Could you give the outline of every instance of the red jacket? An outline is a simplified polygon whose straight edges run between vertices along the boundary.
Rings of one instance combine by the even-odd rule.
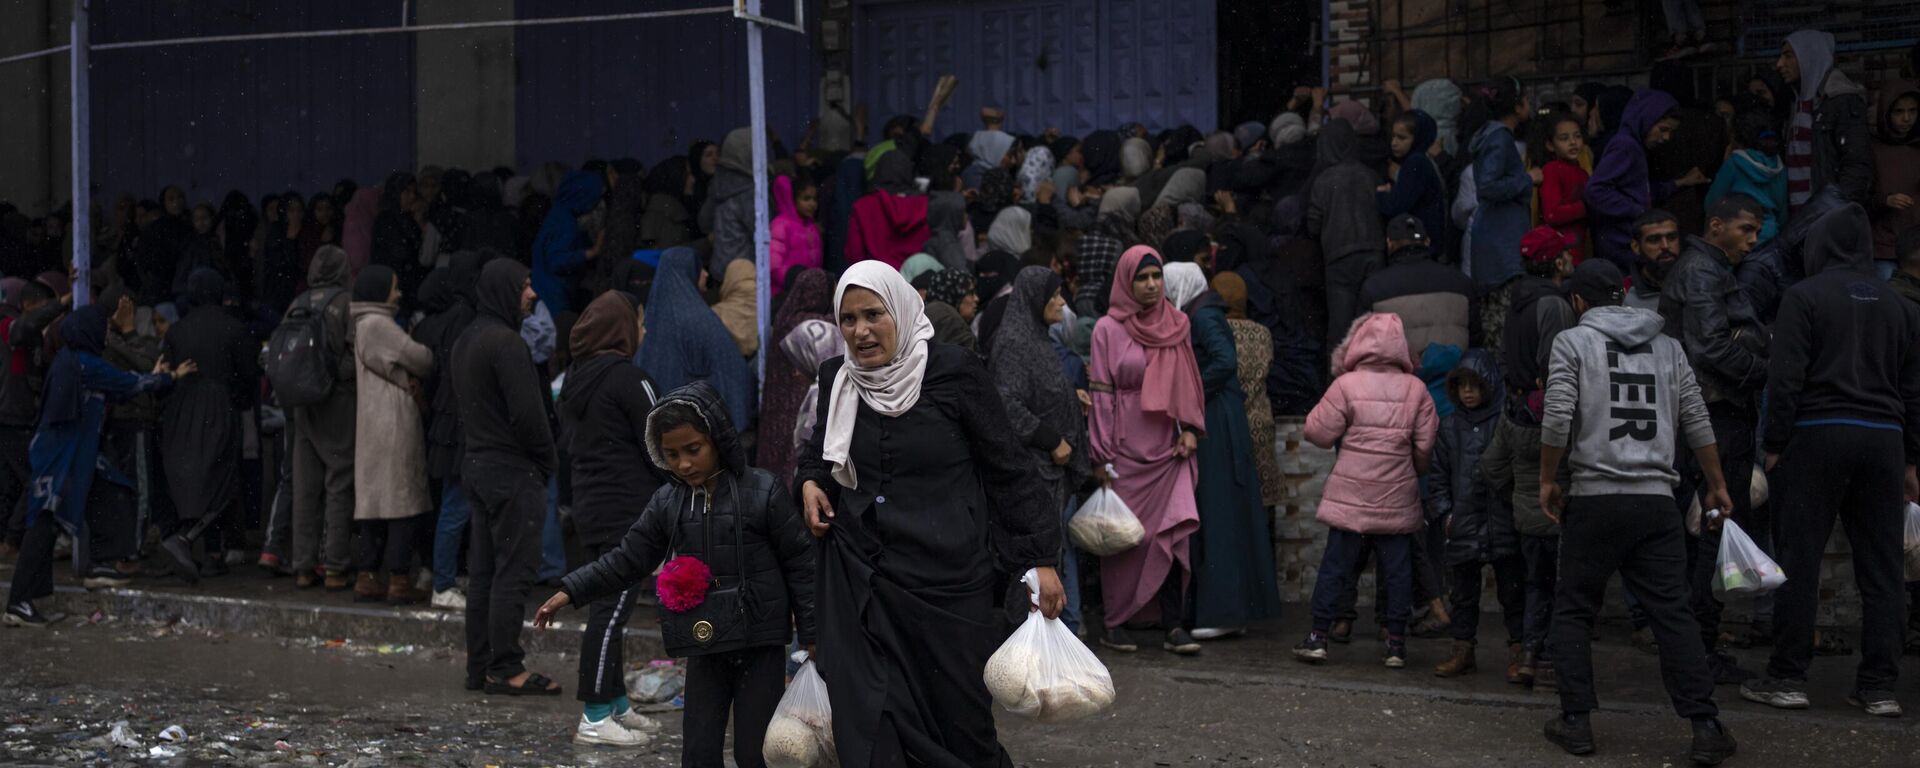
[[[1542,222],[1558,231],[1571,245],[1570,252],[1576,265],[1584,258],[1587,217],[1584,193],[1590,175],[1578,166],[1555,158],[1543,166],[1543,181],[1539,188],[1540,200],[1540,214]]]
[[[882,190],[877,190],[855,201],[849,223],[845,255],[849,264],[867,260],[879,260],[897,269],[911,256],[922,251],[930,235],[927,220],[929,198],[925,195],[895,195]]]

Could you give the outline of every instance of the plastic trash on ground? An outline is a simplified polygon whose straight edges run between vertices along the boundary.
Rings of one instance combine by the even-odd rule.
[[[838,765],[832,728],[831,707],[825,683],[809,660],[802,665],[777,706],[763,740],[763,757],[771,768],[830,768]]]
[[[630,675],[627,685],[631,698],[646,703],[660,703],[672,700],[682,692],[685,686],[685,668],[668,661],[661,660],[650,663],[648,667]]]
[[[1069,521],[1068,530],[1072,542],[1086,552],[1098,556],[1112,556],[1136,547],[1144,540],[1146,532],[1135,514],[1110,486],[1097,489]],[[1111,476],[1111,466],[1105,469]]]
[[[1108,669],[1063,623],[1035,611],[988,660],[983,678],[995,701],[1012,713],[1044,723],[1064,723],[1089,717],[1109,707],[1116,696]],[[1038,576],[1030,569],[1024,579],[1034,594],[1034,605],[1038,604]]]
[[[1731,520],[1726,520],[1722,527],[1718,564],[1718,576],[1714,583],[1714,592],[1718,595],[1756,594],[1770,591],[1784,584],[1787,577],[1777,564],[1760,549],[1738,524]]]
[[[1920,504],[1910,503],[1906,504],[1904,529],[1905,581],[1920,581]]]

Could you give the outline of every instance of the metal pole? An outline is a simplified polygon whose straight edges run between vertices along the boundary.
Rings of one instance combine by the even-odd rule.
[[[769,256],[770,232],[768,213],[768,147],[766,119],[762,24],[749,20],[746,24],[750,101],[750,122],[752,137],[752,166],[754,186],[754,233],[756,284],[756,324],[761,339],[755,359],[756,374],[760,383],[759,392],[764,396],[765,371],[768,348],[775,340],[768,339],[771,282]],[[761,0],[743,0],[748,14],[759,17]]]
[[[1332,89],[1330,65],[1331,61],[1331,11],[1330,0],[1322,0],[1320,5],[1321,13],[1320,36],[1321,52],[1321,84],[1323,88]]]
[[[71,289],[73,306],[78,309],[90,301],[90,263],[92,244],[90,200],[90,102],[88,40],[88,7],[90,0],[74,0],[70,34],[71,200],[72,216],[71,227],[73,282]]]

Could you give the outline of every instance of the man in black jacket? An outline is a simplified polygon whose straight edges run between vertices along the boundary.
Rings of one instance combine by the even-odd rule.
[[[1418,367],[1429,344],[1452,345],[1465,352],[1478,337],[1478,302],[1471,278],[1458,269],[1440,265],[1432,250],[1432,242],[1421,220],[1410,214],[1401,214],[1387,225],[1387,267],[1369,276],[1361,286],[1360,305],[1367,311],[1392,313],[1401,317],[1408,341],[1410,357]]]
[[[1863,88],[1849,79],[1837,66],[1833,34],[1809,29],[1790,33],[1775,63],[1776,71],[1795,93],[1790,117],[1784,133],[1786,168],[1791,209],[1795,218],[1802,214],[1800,208],[1829,186],[1848,202],[1865,204],[1872,192],[1874,172],[1868,105]]]
[[[1635,255],[1635,262],[1631,288],[1626,295],[1623,305],[1657,311],[1664,284],[1677,262],[1680,254],[1681,237],[1677,218],[1672,213],[1659,209],[1652,209],[1641,215],[1633,224],[1633,240],[1629,243]]]
[[[1766,466],[1773,473],[1780,544],[1777,561],[1790,578],[1778,591],[1773,653],[1764,679],[1750,680],[1740,689],[1744,698],[1783,708],[1806,708],[1805,675],[1812,656],[1821,560],[1836,517],[1844,524],[1853,551],[1854,575],[1864,603],[1861,660],[1850,702],[1876,716],[1899,717],[1902,709],[1894,696],[1903,631],[1902,557],[1903,503],[1920,497],[1915,465],[1920,462],[1920,310],[1875,279],[1868,216],[1854,203],[1821,218],[1809,242],[1806,279],[1787,291],[1779,314],[1767,382]]]
[[[1665,334],[1680,341],[1694,370],[1715,431],[1721,465],[1734,505],[1732,516],[1765,548],[1770,544],[1766,521],[1753,519],[1750,495],[1758,396],[1766,378],[1768,338],[1734,272],[1755,245],[1762,218],[1761,206],[1750,197],[1733,193],[1709,208],[1707,236],[1688,236],[1683,255],[1663,288],[1660,311],[1665,320]],[[1752,674],[1738,668],[1731,656],[1716,650],[1722,606],[1711,590],[1721,537],[1711,534],[1698,537],[1693,548],[1693,606],[1718,683],[1740,683]],[[1682,455],[1680,504],[1689,504],[1702,472]],[[1756,623],[1763,623],[1767,605],[1756,610]]]
[[[555,471],[556,453],[544,405],[545,389],[518,330],[536,298],[524,265],[505,259],[490,261],[482,270],[477,286],[477,316],[454,344],[451,357],[451,374],[465,439],[462,473],[472,506],[473,545],[469,557],[469,587],[466,611],[467,689],[515,695],[559,695],[561,688],[547,677],[525,670],[519,638],[527,594],[541,561],[541,542],[546,518],[547,484]]]

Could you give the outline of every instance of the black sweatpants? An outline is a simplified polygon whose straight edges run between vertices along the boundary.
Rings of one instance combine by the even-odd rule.
[[[615,596],[601,599],[585,607],[590,614],[582,637],[576,698],[581,701],[592,704],[605,704],[627,695],[624,679],[624,632],[645,584],[633,584]],[[618,547],[618,539],[590,545],[587,552],[591,562]]]
[[[88,496],[86,541],[74,543],[82,549],[80,555],[82,572],[96,564],[105,565],[132,558],[137,554],[132,531],[133,515],[132,496],[129,490],[96,477]],[[7,597],[8,605],[41,599],[53,595],[53,553],[61,528],[51,511],[42,511],[25,533]]]
[[[1560,536],[1535,536],[1523,534],[1519,537],[1525,566],[1525,601],[1524,641],[1526,648],[1540,658],[1549,659],[1548,643],[1554,612],[1555,596],[1558,587]]]
[[[1758,542],[1766,542],[1770,522],[1754,519],[1750,495],[1754,456],[1756,413],[1723,401],[1707,406],[1728,491],[1734,506],[1733,519]],[[1711,654],[1716,648],[1724,606],[1711,589],[1717,574],[1720,534],[1715,530],[1692,538],[1688,550],[1692,610],[1698,624],[1703,646]],[[1694,493],[1704,491],[1704,476],[1689,450],[1682,453],[1682,484],[1677,508],[1683,517]]]
[[[1497,598],[1501,606],[1508,644],[1521,644],[1525,640],[1526,598],[1526,562],[1522,556],[1515,554],[1488,562],[1474,561],[1459,564],[1451,567],[1452,589],[1451,635],[1454,640],[1476,642],[1481,610],[1480,604],[1483,584],[1483,569],[1490,566],[1494,573]]]
[[[503,682],[523,672],[525,653],[519,642],[529,590],[541,561],[541,545],[546,516],[546,483],[536,470],[525,468],[470,464],[464,474],[472,502],[471,540],[465,628],[469,679],[484,677]]]
[[[1673,511],[1671,495],[1569,496],[1562,520],[1558,589],[1550,640],[1562,709],[1565,713],[1590,713],[1598,704],[1594,688],[1591,631],[1610,577],[1618,571],[1627,590],[1643,604],[1658,642],[1663,681],[1678,715],[1689,719],[1716,716],[1718,711],[1712,697],[1715,681],[1709,673],[1698,627],[1688,606],[1684,525]]]
[[[27,533],[26,522],[26,507],[32,480],[29,448],[35,429],[31,427],[0,425],[0,517],[5,518],[5,542],[21,546]]]
[[[762,750],[765,733],[785,688],[785,648],[778,645],[689,657],[684,695],[682,768],[723,768],[726,733],[730,714],[734,731],[734,760],[739,768],[765,768]]]
[[[1766,672],[1774,679],[1804,681],[1812,657],[1821,560],[1836,518],[1844,527],[1853,558],[1853,572],[1863,603],[1860,662],[1855,683],[1862,690],[1892,692],[1897,682],[1907,606],[1903,595],[1904,463],[1901,431],[1854,426],[1831,425],[1796,428],[1770,479],[1779,534],[1777,562],[1789,578],[1775,593],[1774,651]]]

